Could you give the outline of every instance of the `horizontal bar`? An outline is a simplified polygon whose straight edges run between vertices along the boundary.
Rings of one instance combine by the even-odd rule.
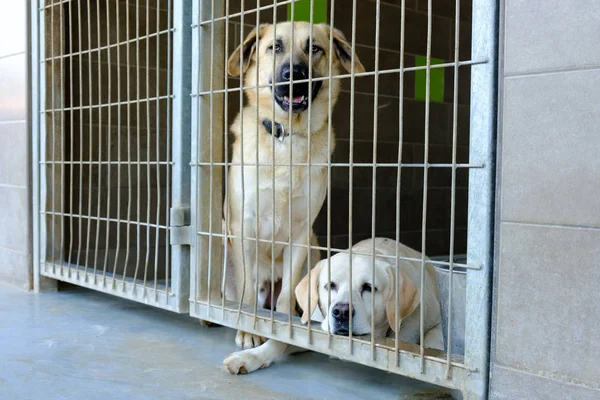
[[[172,291],[167,292],[165,286],[161,284],[156,290],[152,287],[143,287],[140,282],[136,282],[131,278],[127,278],[124,282],[121,275],[115,277],[107,275],[103,283],[104,277],[99,274],[94,275],[93,271],[85,272],[80,266],[79,271],[75,265],[62,263],[63,274],[60,273],[61,265],[47,261],[40,260],[41,270],[41,275],[54,279],[66,282],[123,298],[177,312],[176,296]],[[52,274],[53,266],[55,266],[56,272]]]
[[[446,368],[445,352],[433,349],[426,349],[424,358],[425,370],[421,373],[419,352],[419,346],[410,343],[400,342],[398,351],[400,359],[399,367],[395,364],[396,357],[393,339],[383,338],[376,340],[375,359],[371,357],[371,342],[370,337],[353,337],[352,342],[353,352],[349,352],[349,337],[335,335],[330,336],[316,326],[312,326],[310,332],[307,327],[301,324],[298,317],[292,317],[294,324],[288,326],[288,316],[275,312],[272,325],[270,310],[259,310],[256,319],[251,306],[243,306],[244,311],[238,314],[238,304],[233,302],[226,302],[226,308],[220,305],[208,305],[203,302],[190,300],[190,315],[194,317],[270,338],[307,349],[365,365],[454,389],[461,389],[475,370],[465,365],[460,356],[455,356],[452,364],[454,373],[447,379],[441,380]],[[215,319],[214,315],[220,316]]]
[[[38,11],[44,11],[47,9],[58,6],[64,4],[70,3],[74,3],[78,1],[83,1],[81,0],[66,0],[54,1],[50,0],[52,1],[51,3],[41,7],[38,7]],[[141,5],[141,8],[152,10],[156,10],[158,8],[156,7],[146,7],[146,5]],[[136,5],[130,3],[130,8],[132,8]],[[165,11],[167,11],[163,9],[159,10]],[[116,0],[119,1],[124,1],[122,0]]]
[[[230,20],[236,17],[240,17],[243,15],[251,14],[256,12],[275,8],[278,6],[280,6],[292,3],[299,0],[283,0],[276,3],[258,7],[258,8],[249,9],[236,13],[232,13],[225,16],[207,20],[202,21],[198,24],[191,24],[192,29],[196,29],[200,26],[212,24],[214,22]]]
[[[143,226],[167,230],[171,228],[164,225],[160,225],[154,224],[138,221],[131,221],[122,219],[99,217],[86,215],[66,213],[59,212],[45,211],[40,211],[40,215],[48,215],[68,217],[75,218],[80,218],[107,222],[111,222],[125,224],[129,224],[137,226]]]
[[[56,60],[63,59],[86,54],[94,53],[100,51],[106,50],[112,48],[126,45],[162,35],[167,34],[174,31],[174,29],[168,29],[149,34],[135,37],[135,38],[108,45],[103,46],[80,51],[78,52],[55,56],[47,58],[40,60],[40,63],[43,63]]]
[[[71,111],[100,108],[136,104],[140,103],[157,101],[162,100],[174,98],[174,95],[164,95],[162,96],[154,97],[132,100],[124,101],[109,103],[105,103],[97,105],[94,105],[71,107],[52,109],[47,109],[40,111],[40,114],[49,113],[59,112],[64,111]]]
[[[353,77],[364,77],[378,75],[417,71],[439,68],[457,67],[455,62],[449,62],[451,63],[434,64],[427,66],[420,66],[389,69],[383,69],[376,71],[368,71],[360,73],[333,75],[335,76],[317,77],[306,79],[292,80],[291,83],[310,83],[320,81],[328,81],[331,79],[349,79]],[[274,86],[289,86],[291,82],[275,82],[268,84],[237,87],[210,91],[203,91],[191,94],[192,97],[203,96],[209,95],[212,93],[239,92],[241,90],[254,89],[271,88]],[[478,61],[468,60],[470,61],[462,61],[458,63],[458,66],[487,64],[488,60]]]
[[[282,241],[267,239],[257,239],[253,237],[227,234],[214,232],[196,231],[196,235],[236,239],[243,239],[246,241],[254,241],[258,240],[259,243],[277,244],[281,245],[304,248],[335,252],[349,254],[349,249],[327,248],[327,247],[311,245],[299,244]],[[394,255],[378,255],[378,257],[394,260],[398,259],[400,260],[422,262],[421,258],[401,257],[397,257]],[[453,262],[453,267],[459,267],[468,269],[477,270],[481,268],[481,266],[469,264],[465,264]],[[450,261],[443,261],[428,259],[427,264],[450,266]],[[372,256],[372,254],[359,252],[353,250],[351,255]]]
[[[425,168],[423,167],[432,168],[483,168],[486,166],[482,164],[468,164],[436,163],[430,163],[426,164],[422,163],[407,164],[389,163],[324,163],[310,162],[311,167],[325,166],[340,167],[369,167],[398,168],[399,166],[403,168]],[[309,163],[258,163],[244,162],[243,167],[288,167],[292,166],[297,167],[302,166],[306,167]],[[192,162],[189,166],[242,166],[242,163],[224,162]]]
[[[175,163],[171,161],[52,161],[48,160],[46,161],[40,161],[39,164],[44,165],[42,164],[75,165],[149,165],[153,166],[160,165],[172,165]]]

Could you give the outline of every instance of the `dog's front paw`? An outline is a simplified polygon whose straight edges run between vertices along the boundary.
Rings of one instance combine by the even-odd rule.
[[[237,331],[235,341],[237,346],[245,350],[254,348],[259,346],[267,340],[260,336],[251,334],[243,331]]]
[[[247,350],[234,353],[225,358],[223,364],[228,371],[232,374],[236,375],[241,374],[247,374],[256,370],[268,367],[270,365],[261,361],[256,355],[252,354],[252,350]]]

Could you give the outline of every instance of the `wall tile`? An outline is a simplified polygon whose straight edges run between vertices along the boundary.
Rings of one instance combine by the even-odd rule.
[[[600,69],[508,79],[505,84],[503,131],[502,166],[502,219],[529,222],[600,226],[600,137],[598,130],[599,111],[596,86],[590,83],[600,81]]]
[[[31,265],[31,260],[27,253],[11,250],[6,248],[0,247],[0,281],[20,288],[26,290],[30,290],[32,285]]]
[[[600,3],[595,0],[583,0],[576,3],[565,1],[555,1],[550,5],[547,1],[539,0],[506,0],[505,41],[505,59],[504,66],[506,74],[516,74],[542,70],[570,68],[600,64],[600,53],[598,49],[598,37],[600,37]]]
[[[568,383],[555,380],[516,370],[503,368],[498,366],[494,366],[491,375],[491,386],[489,396],[490,400],[544,400],[560,398],[562,400],[594,400],[600,398],[600,391]]]
[[[0,184],[26,187],[28,184],[28,178],[29,161],[27,157],[28,149],[28,131],[26,122],[0,123],[0,142],[3,146],[0,146]]]
[[[567,228],[503,223],[500,230],[497,302],[496,363],[503,365],[564,376],[589,382],[599,382],[600,371],[597,367],[597,361],[600,357],[600,343],[597,339],[597,322],[600,298],[597,294],[597,284],[600,280],[600,269],[597,264],[600,257],[600,229]]]
[[[23,188],[0,186],[0,246],[24,252],[28,251],[29,231],[28,227],[29,211],[29,201],[27,195],[27,190]]]
[[[27,116],[27,68],[26,53],[3,58],[0,59],[0,121],[24,120]]]
[[[27,49],[26,0],[8,0],[1,3],[0,8],[0,39],[0,57],[26,51]]]

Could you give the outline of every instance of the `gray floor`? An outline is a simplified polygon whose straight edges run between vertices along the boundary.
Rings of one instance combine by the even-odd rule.
[[[268,368],[246,376],[231,376],[221,368],[222,358],[235,350],[233,330],[222,327],[202,327],[196,320],[83,289],[36,295],[0,285],[0,399],[102,399],[362,399],[433,399],[446,398],[437,387],[312,353],[293,355]]]

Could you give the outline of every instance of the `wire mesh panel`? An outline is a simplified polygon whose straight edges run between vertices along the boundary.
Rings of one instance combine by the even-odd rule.
[[[192,227],[194,231],[190,305],[191,315],[238,329],[237,345],[252,352],[236,352],[224,361],[231,373],[244,373],[267,366],[295,345],[463,391],[466,398],[484,398],[486,387],[490,256],[493,160],[492,155],[495,4],[490,1],[318,1],[234,1],[198,0],[193,6],[192,143]]]
[[[171,264],[169,217],[172,199],[172,176],[175,168],[172,156],[173,133],[172,124],[173,96],[173,6],[171,0],[79,0],[67,1],[51,0],[37,3],[35,9],[39,17],[37,58],[39,62],[39,98],[34,98],[34,106],[39,108],[39,129],[35,134],[39,140],[39,260],[41,275],[175,310],[187,309],[187,302],[181,302],[177,287],[181,281],[180,266]]]

